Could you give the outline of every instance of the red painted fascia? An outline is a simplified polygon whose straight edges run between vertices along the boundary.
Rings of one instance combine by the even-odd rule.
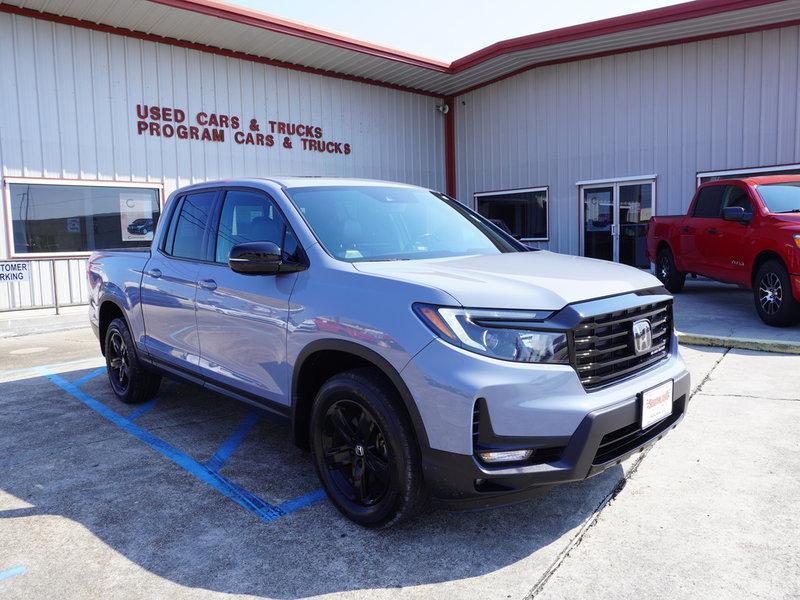
[[[537,68],[628,53],[662,47],[666,47],[727,37],[800,25],[800,18],[795,20],[785,21],[707,34],[702,34],[694,36],[628,47],[564,58],[538,62],[527,65],[452,93],[453,96],[459,96]]]
[[[230,5],[213,0],[148,0],[155,3],[202,14],[318,42],[444,73],[456,74],[493,58],[511,53],[658,25],[676,22],[780,2],[785,0],[698,0],[577,25],[501,41],[456,60],[449,64],[387,47],[369,43],[263,13]]]
[[[301,23],[280,18],[256,11],[211,0],[148,0],[151,2],[189,11],[292,36],[370,55],[441,72],[447,72],[450,64],[383,46],[359,40]]]
[[[458,73],[495,57],[510,53],[631,30],[750,8],[782,1],[783,0],[697,0],[679,4],[563,28],[498,42],[459,59],[451,63],[449,72]]]

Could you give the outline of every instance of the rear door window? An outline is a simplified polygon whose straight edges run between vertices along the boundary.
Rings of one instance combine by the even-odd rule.
[[[176,213],[174,229],[172,227],[164,248],[165,252],[175,257],[196,260],[206,260],[206,230],[217,194],[216,190],[185,195]]]
[[[697,198],[692,216],[698,218],[719,218],[721,214],[723,195],[727,186],[709,186],[701,189]]]

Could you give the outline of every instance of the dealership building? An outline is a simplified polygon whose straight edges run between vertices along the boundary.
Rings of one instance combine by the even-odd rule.
[[[93,249],[148,245],[164,202],[175,188],[202,181],[242,176],[313,175],[372,178],[411,183],[447,192],[536,246],[558,252],[591,256],[647,268],[643,238],[649,216],[684,212],[699,182],[728,175],[800,171],[800,0],[702,0],[499,42],[451,63],[443,63],[210,0],[23,0],[0,3],[0,173],[2,177],[0,260],[19,263],[0,284],[0,311],[85,303],[85,261]],[[442,28],[442,44],[458,32],[457,20]]]

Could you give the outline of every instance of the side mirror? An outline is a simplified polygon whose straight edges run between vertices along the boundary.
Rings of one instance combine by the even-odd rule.
[[[300,262],[284,261],[283,256],[283,251],[276,243],[263,241],[242,243],[234,245],[230,252],[228,264],[231,269],[237,273],[253,275],[275,275],[281,273],[288,273],[301,271],[307,269],[307,264]]]
[[[723,220],[744,223],[749,223],[752,219],[752,213],[746,212],[744,208],[740,206],[735,206],[731,207],[727,207],[723,208]]]

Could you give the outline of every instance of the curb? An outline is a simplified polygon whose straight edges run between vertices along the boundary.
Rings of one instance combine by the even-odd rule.
[[[796,354],[800,355],[800,342],[791,342],[776,340],[756,340],[740,338],[694,334],[690,334],[681,332],[676,332],[679,343],[683,344],[715,347],[743,349],[767,352],[779,353]]]

